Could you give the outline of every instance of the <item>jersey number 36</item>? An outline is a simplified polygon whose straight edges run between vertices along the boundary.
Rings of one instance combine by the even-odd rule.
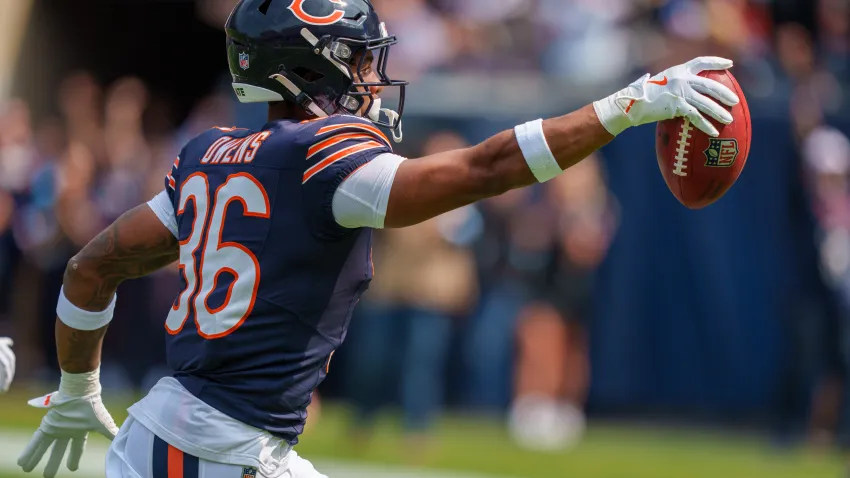
[[[246,246],[233,242],[222,242],[222,233],[230,202],[241,201],[244,216],[268,218],[270,213],[269,199],[262,185],[252,175],[245,173],[232,174],[216,191],[214,201],[210,202],[209,182],[206,174],[197,172],[184,179],[180,189],[178,216],[184,213],[190,201],[194,204],[195,215],[189,237],[180,242],[179,268],[186,279],[186,289],[180,293],[166,319],[166,329],[172,335],[179,333],[189,317],[190,311],[194,311],[197,332],[204,338],[215,339],[228,335],[238,328],[251,313],[260,281],[260,268],[256,257]],[[222,303],[213,309],[208,303],[209,296],[218,288],[219,278],[223,272],[233,276]],[[201,253],[196,261],[196,252],[202,247]]]

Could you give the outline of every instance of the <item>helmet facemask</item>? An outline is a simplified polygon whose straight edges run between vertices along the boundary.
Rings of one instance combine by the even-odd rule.
[[[386,30],[382,23],[381,30],[383,34],[382,38],[374,40],[362,40],[328,36],[318,39],[305,28],[301,34],[314,48],[313,52],[323,56],[340,70],[351,82],[348,90],[336,99],[335,105],[349,114],[360,115],[368,118],[377,125],[390,129],[396,141],[400,142],[402,138],[401,119],[403,112],[407,82],[389,78],[387,71],[390,47],[397,43],[397,37],[386,35]],[[382,108],[383,101],[372,94],[371,89],[376,87],[397,88],[398,96],[398,109]],[[366,81],[363,74],[368,61],[372,61],[372,68],[379,81]],[[363,106],[369,101],[367,109],[363,112]]]

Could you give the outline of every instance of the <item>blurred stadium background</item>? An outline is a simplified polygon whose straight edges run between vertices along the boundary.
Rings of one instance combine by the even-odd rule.
[[[396,151],[412,156],[471,143],[525,120],[564,113],[616,90],[643,74],[705,54],[731,57],[752,111],[754,134],[749,163],[737,185],[718,203],[702,211],[686,211],[669,193],[656,167],[652,127],[630,130],[592,159],[547,185],[497,198],[410,229],[381,233],[375,254],[377,276],[314,407],[299,451],[332,477],[472,478],[477,477],[836,477],[845,472],[842,456],[850,444],[850,100],[850,3],[846,0],[372,0],[400,42],[391,55],[391,73],[412,80],[405,120],[406,141]],[[238,105],[229,89],[222,26],[235,0],[0,0],[0,334],[15,338],[19,373],[12,394],[0,397],[0,476],[17,476],[14,460],[41,416],[24,405],[28,398],[53,390],[58,374],[53,339],[54,308],[66,260],[108,222],[162,189],[162,176],[186,139],[214,125],[257,126],[265,122],[265,107]],[[123,285],[104,354],[105,397],[117,419],[129,403],[165,373],[162,321],[177,288],[174,269]],[[96,440],[79,476],[98,476],[105,442]]]

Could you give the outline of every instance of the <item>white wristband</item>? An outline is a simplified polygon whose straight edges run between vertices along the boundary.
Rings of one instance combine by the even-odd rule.
[[[61,378],[58,392],[65,397],[70,398],[81,398],[101,393],[100,374],[100,366],[93,371],[77,374],[72,374],[61,370]]]
[[[527,163],[531,171],[537,180],[542,183],[554,178],[563,172],[553,155],[543,132],[542,119],[538,119],[515,127],[515,132],[520,148]]]
[[[70,327],[80,330],[87,331],[96,330],[105,326],[110,323],[113,317],[117,294],[114,295],[112,300],[105,310],[97,312],[86,311],[72,304],[64,295],[64,285],[60,291],[56,310],[57,316],[62,322]]]

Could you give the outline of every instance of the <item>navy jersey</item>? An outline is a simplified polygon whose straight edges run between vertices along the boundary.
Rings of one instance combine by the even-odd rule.
[[[180,273],[184,288],[175,300],[166,321],[168,362],[181,384],[202,401],[237,420],[295,443],[302,430],[312,393],[326,375],[334,351],[344,339],[353,308],[372,278],[371,229],[344,229],[333,220],[332,199],[337,186],[356,169],[377,156],[391,151],[389,141],[371,122],[355,117],[341,115],[310,122],[274,121],[257,130],[217,128],[198,136],[184,148],[165,180],[176,213],[180,244]]]

